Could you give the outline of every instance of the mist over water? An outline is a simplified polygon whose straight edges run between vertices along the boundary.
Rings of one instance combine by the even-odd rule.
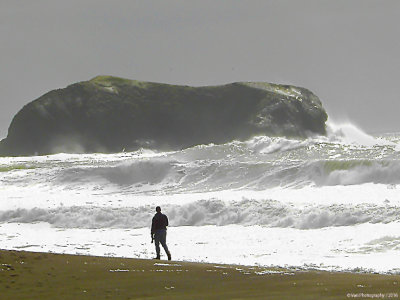
[[[129,153],[105,154],[63,154],[35,157],[0,157],[0,186],[3,199],[7,199],[0,207],[0,224],[49,224],[51,228],[70,230],[74,229],[113,230],[117,229],[134,230],[148,227],[155,205],[161,204],[170,219],[171,228],[190,228],[195,232],[206,226],[262,226],[263,230],[279,229],[284,230],[301,230],[313,235],[315,230],[320,231],[336,228],[344,235],[361,226],[373,225],[386,226],[399,224],[400,212],[397,186],[400,182],[400,134],[386,134],[371,136],[349,123],[340,125],[331,123],[328,127],[328,136],[311,136],[305,139],[291,139],[280,137],[257,136],[245,141],[234,141],[221,145],[201,145],[179,151],[165,152],[144,149]],[[334,264],[340,264],[340,254]],[[301,259],[294,265],[301,265]]]

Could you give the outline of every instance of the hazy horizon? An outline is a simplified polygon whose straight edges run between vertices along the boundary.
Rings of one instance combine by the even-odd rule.
[[[1,73],[0,82],[1,91],[0,138],[5,137],[12,118],[23,106],[47,92],[79,81],[88,80],[98,75],[112,75],[131,79],[187,85],[213,85],[239,81],[262,81],[295,85],[307,88],[319,96],[331,119],[338,121],[350,121],[368,132],[400,131],[397,113],[400,107],[397,89],[397,83],[400,73],[400,41],[396,38],[400,22],[400,2],[388,0],[321,1],[317,0],[295,1],[199,1],[183,2],[175,0],[163,1],[118,1],[94,0],[52,1],[40,0],[35,2],[23,1],[1,1],[0,6]]]

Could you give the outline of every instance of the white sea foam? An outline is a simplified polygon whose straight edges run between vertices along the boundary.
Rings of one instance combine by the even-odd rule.
[[[284,151],[288,151],[293,150],[311,145],[316,142],[311,139],[302,140],[290,139],[280,137],[258,136],[251,139],[245,143],[248,147],[250,149],[262,154],[270,154],[275,152]]]
[[[347,227],[333,227],[310,230],[302,230],[290,228],[271,228],[259,226],[241,226],[237,225],[219,226],[187,226],[175,227],[168,230],[167,242],[174,260],[236,264],[336,270],[388,272],[398,273],[400,269],[400,261],[397,254],[400,249],[400,222],[394,222],[387,224],[363,224]],[[58,229],[42,223],[32,224],[10,224],[0,224],[0,235],[3,249],[21,249],[33,251],[91,255],[142,258],[154,258],[154,245],[150,243],[149,228],[133,229]],[[162,259],[166,258],[162,251]]]
[[[396,144],[383,138],[377,138],[370,135],[366,133],[360,128],[353,124],[349,122],[341,123],[336,123],[330,120],[327,124],[328,137],[335,141],[341,141],[348,144],[355,144],[364,146],[385,145],[389,145],[393,146]]]

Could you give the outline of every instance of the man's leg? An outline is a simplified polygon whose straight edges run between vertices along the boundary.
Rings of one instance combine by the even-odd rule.
[[[168,260],[171,260],[171,255],[167,246],[166,241],[166,237],[167,231],[165,230],[166,231],[162,231],[162,233],[160,235],[160,240],[161,244],[163,247],[168,257]]]
[[[160,233],[157,233],[157,231],[154,235],[154,239],[156,251],[156,259],[160,259],[160,245],[159,247],[160,241]]]

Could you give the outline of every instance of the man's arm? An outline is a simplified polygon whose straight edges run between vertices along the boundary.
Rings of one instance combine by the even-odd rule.
[[[155,232],[155,221],[154,216],[152,220],[151,231],[151,236],[153,240],[153,236]]]

